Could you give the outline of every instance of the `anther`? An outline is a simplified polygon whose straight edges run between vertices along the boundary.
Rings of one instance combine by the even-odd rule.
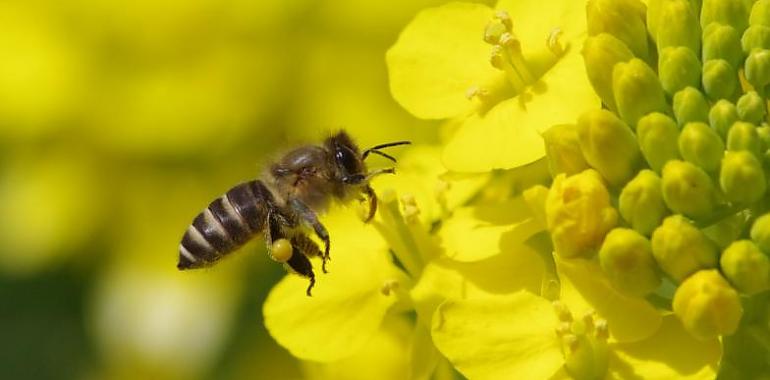
[[[399,289],[400,283],[396,280],[392,279],[384,282],[380,290],[382,294],[387,296],[396,291]]]
[[[560,39],[563,33],[559,27],[556,27],[551,30],[546,39],[546,45],[553,54],[557,56],[561,56],[564,52],[564,48],[561,43]]]
[[[608,323],[606,320],[602,319],[597,319],[595,322],[595,338],[603,340],[607,340],[609,336]]]
[[[506,28],[509,31],[513,30],[512,29],[512,20],[508,12],[504,10],[498,10],[495,14],[495,18],[501,22]]]
[[[552,305],[559,321],[566,322],[570,322],[573,320],[571,312],[568,309],[562,302],[557,300],[552,302]]]
[[[577,336],[573,334],[567,334],[562,337],[562,341],[564,345],[568,349],[570,353],[573,353],[578,349],[579,345],[579,340]]]

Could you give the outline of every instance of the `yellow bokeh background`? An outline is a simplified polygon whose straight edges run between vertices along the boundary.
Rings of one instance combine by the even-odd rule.
[[[338,371],[296,361],[270,338],[262,325],[261,306],[270,288],[285,274],[282,268],[268,259],[259,238],[214,268],[186,273],[176,271],[177,245],[186,227],[202,208],[233,185],[256,177],[263,163],[296,143],[317,141],[340,127],[349,130],[362,146],[397,140],[436,142],[437,125],[410,116],[391,99],[383,55],[403,27],[420,9],[440,3],[436,0],[355,1],[351,0],[145,0],[123,1],[77,0],[14,0],[0,2],[0,297],[0,366],[3,378],[178,379],[303,378]]]

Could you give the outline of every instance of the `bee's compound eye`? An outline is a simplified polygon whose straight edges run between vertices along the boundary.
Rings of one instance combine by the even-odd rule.
[[[337,150],[335,156],[337,161],[345,170],[348,175],[357,174],[358,170],[357,165],[357,160],[353,152],[346,148],[342,147]]]
[[[293,248],[289,240],[285,239],[277,239],[272,245],[270,251],[270,255],[273,260],[277,262],[284,263],[288,261],[291,257],[293,252]]]

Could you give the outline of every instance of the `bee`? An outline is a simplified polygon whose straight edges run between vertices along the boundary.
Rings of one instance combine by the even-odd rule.
[[[409,141],[398,141],[374,146],[361,152],[346,131],[340,131],[318,145],[307,145],[291,150],[274,163],[268,166],[260,178],[237,185],[215,200],[196,216],[184,234],[179,247],[178,269],[183,270],[210,267],[258,234],[263,233],[269,253],[275,242],[284,240],[291,243],[291,254],[285,262],[287,269],[309,279],[309,285],[306,292],[309,297],[315,282],[315,275],[309,257],[318,257],[322,258],[322,269],[325,274],[330,250],[330,236],[323,224],[319,221],[318,214],[324,212],[334,200],[343,203],[356,199],[369,202],[365,223],[374,217],[377,207],[376,194],[369,184],[372,178],[379,175],[395,173],[395,167],[369,171],[364,162],[370,154],[376,154],[396,163],[395,158],[381,151],[385,148],[409,144]],[[304,232],[311,229],[324,245],[323,251]]]

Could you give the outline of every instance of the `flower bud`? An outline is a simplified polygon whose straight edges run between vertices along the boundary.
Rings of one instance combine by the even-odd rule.
[[[647,60],[649,56],[646,26],[644,22],[644,15],[640,12],[643,7],[638,4],[638,0],[589,0],[586,6],[587,27],[589,37],[603,33],[610,33],[625,43],[637,57]]]
[[[680,215],[673,215],[666,218],[663,222],[653,233],[651,240],[653,255],[661,269],[673,279],[679,282],[698,270],[717,267],[719,253],[716,246],[708,239],[704,233],[697,228],[688,220]]]
[[[760,140],[760,152],[766,152],[763,156],[767,156],[768,151],[770,148],[770,125],[765,123],[756,129],[758,135]]]
[[[599,109],[586,112],[579,117],[577,125],[577,134],[580,147],[587,162],[594,168],[613,186],[621,186],[633,176],[642,159],[635,136],[629,127],[609,111]]]
[[[760,25],[753,25],[746,30],[741,38],[741,42],[742,50],[746,56],[756,49],[770,49],[770,26]]]
[[[658,63],[658,69],[661,85],[668,95],[672,95],[678,91],[688,87],[700,87],[701,83],[701,75],[702,65],[694,51],[685,47],[680,46],[678,47],[668,47],[661,50]]]
[[[662,174],[662,190],[664,200],[669,209],[694,219],[702,219],[711,215],[715,205],[715,189],[709,176],[700,168],[691,163],[677,160],[671,160],[664,166]]]
[[[545,131],[543,135],[548,163],[552,178],[561,173],[565,173],[569,176],[581,172],[589,167],[585,159],[579,145],[576,126],[564,124],[554,126]]]
[[[633,58],[633,54],[625,44],[615,37],[607,33],[602,33],[597,35],[588,37],[585,42],[582,52],[584,59],[586,71],[590,82],[595,91],[602,101],[611,110],[616,110],[614,95],[612,91],[612,76],[606,73],[611,73],[616,63],[628,61]],[[700,63],[697,69],[700,70]]]
[[[646,160],[652,169],[661,174],[663,166],[670,160],[679,159],[678,145],[679,129],[675,122],[668,116],[661,113],[650,113],[639,120],[637,127],[638,140],[639,146]]]
[[[727,61],[720,59],[714,60],[706,61],[703,67],[702,81],[704,89],[709,98],[713,100],[724,99],[732,99],[739,88],[737,70],[730,65]]]
[[[726,139],[730,128],[735,122],[739,120],[739,115],[736,106],[728,100],[722,99],[714,104],[709,112],[709,124],[715,129],[722,139]]]
[[[705,62],[716,59],[722,59],[728,62],[732,67],[737,68],[742,61],[743,53],[739,34],[732,26],[716,23],[712,23],[705,28],[703,34],[703,43],[702,60]]]
[[[758,201],[764,196],[766,189],[766,180],[762,166],[756,156],[746,151],[728,151],[725,155],[721,166],[719,182],[722,190],[729,201],[735,203],[745,205]]]
[[[770,212],[761,216],[755,220],[750,232],[751,239],[755,242],[760,249],[766,253],[770,253]]]
[[[599,252],[599,262],[604,272],[615,288],[622,292],[633,296],[642,297],[655,290],[660,285],[660,278],[657,273],[655,261],[652,254],[652,249],[649,240],[634,230],[623,228],[616,228],[608,233]]]
[[[673,108],[675,116],[679,125],[682,126],[690,122],[708,122],[709,105],[702,93],[693,87],[687,87],[682,90],[677,92],[673,98]]]
[[[745,150],[759,157],[760,155],[760,141],[757,129],[753,124],[740,121],[734,123],[729,129],[727,137],[727,149],[730,151],[736,151]]]
[[[723,252],[720,258],[720,267],[725,276],[736,289],[740,292],[751,295],[766,290],[770,285],[770,261],[766,255],[750,240],[741,240],[733,243]]]
[[[715,338],[721,335],[732,335],[737,329],[743,313],[739,295],[721,275],[717,269],[699,271],[686,279],[679,287],[674,295],[673,306],[674,312],[682,322],[686,330],[692,335],[699,339],[705,340]]]
[[[555,250],[562,257],[569,258],[590,256],[598,250],[607,232],[617,224],[617,211],[611,206],[609,193],[602,180],[601,176],[593,169],[588,169],[578,174],[568,177],[564,174],[559,174],[555,179],[549,191],[545,206],[547,225],[553,241]]]
[[[750,11],[749,22],[750,26],[761,25],[770,27],[770,0],[757,0],[753,5]]]
[[[758,49],[751,52],[745,61],[744,71],[746,79],[761,96],[768,96],[770,93],[770,88],[767,87],[770,85],[770,50],[766,49]]]
[[[743,121],[755,124],[759,124],[764,119],[766,115],[765,100],[754,91],[750,91],[741,96],[738,101],[736,106],[740,119]]]
[[[622,217],[637,231],[643,235],[649,236],[659,224],[668,211],[663,200],[661,188],[662,185],[660,177],[653,171],[645,169],[640,171],[635,178],[630,181],[623,189],[619,197],[619,210]]]
[[[657,28],[655,36],[659,51],[670,46],[679,46],[688,48],[694,51],[700,51],[701,35],[700,37],[701,29],[696,13],[688,0],[669,0],[662,3],[659,15]]]
[[[647,114],[653,112],[668,113],[668,106],[661,85],[655,73],[644,61],[635,58],[627,62],[622,62],[615,65],[612,75],[613,79],[613,91],[619,114],[623,120],[635,129],[638,119]]]
[[[744,31],[748,25],[748,11],[742,0],[704,0],[702,4],[700,19],[701,25],[704,29],[710,24],[714,22],[720,23],[732,26],[740,33]]]
[[[701,122],[693,122],[686,124],[679,136],[678,143],[680,154],[687,161],[692,163],[709,172],[714,172],[718,169],[723,157],[725,147],[723,141],[713,129],[706,124]]]

